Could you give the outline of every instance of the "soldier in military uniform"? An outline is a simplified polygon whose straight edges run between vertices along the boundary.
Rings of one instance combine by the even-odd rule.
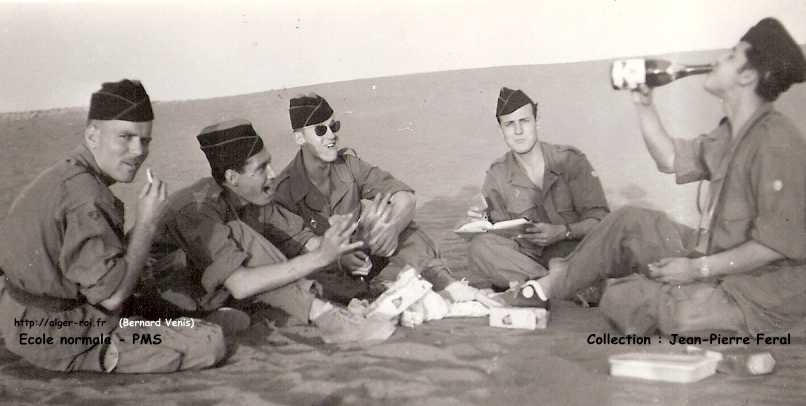
[[[387,339],[396,329],[391,321],[362,317],[321,299],[316,285],[308,276],[330,265],[343,254],[348,254],[361,246],[361,242],[349,242],[357,225],[350,216],[338,215],[330,216],[325,220],[332,226],[321,236],[317,236],[307,229],[302,219],[272,201],[274,173],[271,166],[271,155],[249,121],[243,120],[230,120],[205,127],[197,138],[211,168],[212,177],[202,179],[172,196],[153,251],[171,258],[179,253],[184,260],[163,270],[155,266],[158,295],[182,312],[208,314],[226,306],[241,308],[256,301],[282,310],[299,321],[316,325],[324,341],[329,343]]]
[[[5,275],[5,285],[0,296],[0,326],[7,349],[36,366],[54,371],[88,371],[128,373],[168,372],[209,367],[222,360],[226,354],[221,327],[198,320],[185,319],[179,327],[139,325],[119,328],[119,315],[134,289],[143,269],[159,218],[165,206],[167,185],[157,177],[145,185],[139,197],[134,227],[125,239],[123,205],[108,187],[117,182],[130,183],[149,152],[153,115],[149,97],[140,82],[123,80],[104,84],[92,97],[82,144],[64,159],[42,173],[17,196],[0,230],[0,267]],[[151,335],[153,345],[135,342],[134,336]],[[29,337],[44,338],[32,342]]]
[[[789,328],[806,316],[806,159],[806,139],[789,119],[774,109],[773,102],[791,86],[806,80],[806,62],[800,48],[779,21],[767,17],[749,29],[736,46],[717,59],[712,72],[705,78],[704,89],[720,100],[726,116],[712,132],[691,139],[669,137],[653,104],[650,89],[643,87],[632,94],[638,112],[643,138],[660,172],[674,174],[678,183],[709,180],[708,198],[697,230],[674,222],[661,212],[627,207],[611,214],[589,235],[566,260],[554,263],[548,276],[530,283],[541,299],[560,298],[603,277],[624,277],[609,285],[602,298],[601,309],[608,319],[623,332],[641,334],[659,330],[665,334],[709,330],[727,330],[743,333],[773,332]]]
[[[601,183],[584,154],[573,147],[542,142],[538,140],[537,105],[522,91],[502,87],[495,112],[506,144],[510,150],[489,167],[482,187],[483,205],[471,208],[469,213],[474,220],[484,217],[493,222],[525,217],[533,223],[523,234],[510,238],[492,233],[479,234],[472,238],[469,248],[470,263],[485,275],[497,290],[508,289],[510,281],[521,282],[546,275],[549,259],[566,256],[577,244],[609,211]]]
[[[294,137],[301,150],[278,177],[275,199],[285,207],[304,218],[317,235],[322,235],[329,227],[327,218],[334,214],[349,214],[361,222],[356,238],[367,242],[366,249],[342,257],[338,264],[348,272],[369,278],[371,297],[385,290],[384,282],[392,282],[407,264],[421,272],[422,276],[432,284],[435,291],[445,290],[453,300],[469,300],[475,296],[476,290],[454,278],[438,251],[437,246],[413,220],[415,213],[415,198],[413,189],[387,172],[360,159],[354,154],[340,148],[337,133],[341,126],[328,102],[320,96],[315,94],[291,99],[289,111]]]

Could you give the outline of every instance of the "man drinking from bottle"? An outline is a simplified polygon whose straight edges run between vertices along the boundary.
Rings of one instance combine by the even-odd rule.
[[[651,91],[644,87],[632,94],[643,138],[660,172],[674,174],[678,183],[709,180],[709,194],[697,230],[672,222],[664,213],[628,207],[613,213],[588,235],[566,260],[553,263],[547,276],[529,283],[542,299],[563,298],[603,277],[624,277],[608,286],[601,301],[602,312],[625,333],[675,333],[717,329],[753,333],[787,329],[806,315],[806,142],[801,132],[772,105],[791,85],[806,80],[806,62],[799,46],[777,20],[767,17],[751,28],[732,49],[719,58],[705,80],[705,90],[720,100],[726,115],[712,132],[691,139],[671,137],[664,128],[653,103]]]

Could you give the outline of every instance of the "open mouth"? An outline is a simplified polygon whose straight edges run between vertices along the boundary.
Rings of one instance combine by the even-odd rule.
[[[336,141],[332,141],[332,142],[325,144],[325,147],[329,149],[332,149],[336,147]]]

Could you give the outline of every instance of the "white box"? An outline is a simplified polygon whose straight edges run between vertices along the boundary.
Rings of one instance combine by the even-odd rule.
[[[696,355],[692,354],[637,353],[628,353],[609,356],[610,374],[614,376],[620,376],[651,380],[682,383],[695,382],[703,379],[715,373],[718,360],[703,354]]]
[[[514,307],[490,307],[489,324],[492,327],[535,330],[536,329],[545,329],[548,323],[549,313],[546,309],[538,308]]]
[[[391,319],[399,315],[410,306],[419,300],[431,290],[432,285],[428,282],[419,278],[413,268],[408,268],[400,274],[395,282],[379,297],[369,305],[367,316],[378,316]]]

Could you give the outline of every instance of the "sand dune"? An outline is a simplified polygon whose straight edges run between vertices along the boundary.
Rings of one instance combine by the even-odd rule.
[[[237,353],[226,365],[214,370],[165,376],[104,376],[88,374],[62,375],[37,371],[4,350],[0,350],[0,403],[121,404],[163,403],[168,404],[532,404],[758,404],[774,400],[778,404],[800,404],[805,395],[802,337],[792,345],[773,348],[780,370],[770,377],[744,380],[721,376],[688,386],[618,380],[607,375],[606,355],[635,349],[628,347],[598,347],[584,344],[587,334],[610,330],[597,312],[562,304],[555,309],[550,329],[536,332],[504,331],[486,327],[483,320],[452,320],[424,325],[414,330],[400,329],[387,343],[371,348],[340,348],[322,345],[309,326],[279,326],[261,321],[240,339]],[[335,83],[204,100],[162,102],[155,105],[156,120],[151,154],[146,164],[177,189],[210,172],[194,138],[200,129],[216,121],[240,116],[253,121],[272,152],[278,170],[295,154],[287,116],[288,98],[314,90],[328,99],[342,119],[342,143],[356,148],[364,159],[383,167],[418,190],[418,221],[437,239],[448,262],[459,275],[473,278],[465,264],[465,245],[449,231],[463,214],[469,197],[477,192],[488,164],[506,150],[493,117],[499,87],[522,88],[540,103],[540,135],[545,141],[574,145],[585,151],[602,180],[612,206],[633,204],[666,209],[675,217],[690,224],[696,220],[695,186],[674,187],[672,178],[658,175],[643,145],[628,94],[611,90],[608,77],[609,60],[559,65],[520,66],[433,73]],[[24,184],[78,143],[87,111],[83,107],[57,110],[0,115],[0,220]],[[656,91],[656,99],[670,132],[690,137],[712,128],[722,116],[717,102],[701,90],[701,78],[689,78]],[[778,106],[806,131],[806,86],[797,87],[783,97]],[[145,176],[142,172],[134,184],[113,187],[126,203],[131,217],[133,199]],[[714,59],[713,51],[664,56],[681,62],[696,63]]]

